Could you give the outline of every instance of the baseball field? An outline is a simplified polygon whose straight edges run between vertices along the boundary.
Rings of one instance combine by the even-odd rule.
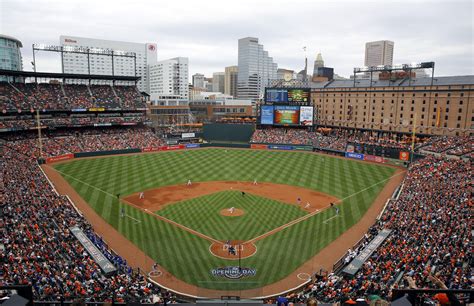
[[[143,252],[152,262],[143,264],[146,271],[156,261],[161,270],[152,275],[156,281],[164,285],[171,282],[168,278],[175,278],[182,286],[181,291],[186,293],[184,283],[194,288],[193,294],[199,295],[200,290],[255,290],[277,283],[289,286],[304,282],[310,274],[316,272],[321,267],[311,259],[358,222],[370,208],[385,185],[402,172],[393,167],[310,153],[255,150],[217,149],[201,149],[83,159],[43,167],[56,186],[65,180],[75,191],[66,192],[74,199],[76,192],[102,220],[90,223],[105,221],[125,239],[121,244],[132,243],[134,249],[122,255],[132,261],[139,257],[138,252]],[[222,272],[224,267],[237,267],[244,268],[245,276]],[[325,259],[334,262],[339,258],[334,254]],[[229,255],[229,244],[238,252]],[[298,271],[296,282],[288,281]],[[52,172],[60,174],[62,178],[55,178]]]

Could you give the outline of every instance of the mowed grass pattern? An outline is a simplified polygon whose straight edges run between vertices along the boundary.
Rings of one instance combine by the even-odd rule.
[[[272,283],[285,277],[357,222],[361,218],[395,170],[388,167],[309,153],[247,150],[200,149],[128,156],[116,156],[94,159],[82,159],[54,166],[89,204],[101,216],[121,233],[178,278],[189,283],[215,289],[227,288],[226,282],[231,283],[234,289],[250,289]],[[139,191],[168,185],[185,184],[189,177],[194,181],[222,181],[229,180],[250,181],[254,180],[299,186],[330,194],[344,200],[341,205],[340,217],[334,218],[325,224],[325,220],[334,216],[334,211],[328,210],[257,242],[258,251],[255,256],[242,260],[242,266],[257,268],[257,275],[248,282],[225,281],[211,276],[210,269],[236,263],[214,257],[208,252],[209,243],[205,240],[117,201],[116,196],[119,192],[122,196]],[[267,218],[276,218],[277,210],[265,211],[261,213]],[[253,225],[247,227],[249,234],[261,225],[258,218]],[[129,217],[119,218],[122,206]],[[214,233],[213,237],[218,237],[221,233]],[[132,218],[140,220],[138,224]]]
[[[247,193],[243,197],[240,191],[223,191],[170,205],[157,212],[158,214],[213,238],[223,241],[229,240],[249,240],[307,214],[295,205],[287,204]],[[241,216],[235,217],[223,216],[219,214],[221,210],[230,208],[234,207],[245,210],[245,214]]]

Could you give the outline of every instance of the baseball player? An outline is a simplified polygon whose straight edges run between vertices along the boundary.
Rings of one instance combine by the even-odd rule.
[[[125,215],[125,211],[123,207],[122,207],[120,212],[120,216],[122,219]]]
[[[297,204],[300,205],[301,205],[301,199],[299,196],[297,199]]]
[[[144,199],[145,195],[144,197],[144,192],[140,192],[139,197],[139,199]]]
[[[188,179],[187,186],[191,186],[192,184],[192,183],[191,179]]]
[[[236,208],[232,207],[229,209],[230,214],[234,214],[233,213],[235,209]]]
[[[257,185],[257,179],[255,178],[253,182],[253,185]]]
[[[307,202],[304,208],[307,209],[310,207],[310,203],[308,202]]]

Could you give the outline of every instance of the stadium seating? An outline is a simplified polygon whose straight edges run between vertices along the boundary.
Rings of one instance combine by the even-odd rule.
[[[0,85],[0,94],[1,110],[11,111],[14,110],[47,109],[62,110],[81,109],[99,107],[117,109],[130,109],[145,108],[145,104],[142,99],[135,86],[119,86],[113,87],[109,85],[84,85],[78,84],[20,83],[8,83],[2,82]]]

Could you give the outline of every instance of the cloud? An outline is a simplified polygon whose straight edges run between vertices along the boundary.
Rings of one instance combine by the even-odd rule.
[[[474,74],[473,55],[473,3],[468,0],[442,1],[411,1],[407,0],[389,1],[351,1],[347,0],[323,1],[298,0],[290,1],[247,0],[231,1],[208,0],[194,1],[145,1],[35,0],[1,0],[0,5],[0,32],[20,39],[24,45],[23,51],[25,69],[31,69],[32,43],[59,44],[59,35],[69,35],[137,42],[156,42],[158,46],[158,58],[163,59],[179,56],[190,57],[190,76],[198,71],[209,76],[215,71],[224,71],[224,66],[237,65],[237,39],[248,36],[256,36],[280,67],[300,71],[304,65],[304,53],[301,47],[306,46],[310,72],[317,52],[322,52],[326,65],[335,68],[336,73],[349,76],[354,68],[363,65],[365,41],[388,39],[395,41],[394,62],[399,63],[426,61],[436,61],[436,75]],[[40,55],[38,69],[49,71],[59,71],[60,65],[52,55]]]

